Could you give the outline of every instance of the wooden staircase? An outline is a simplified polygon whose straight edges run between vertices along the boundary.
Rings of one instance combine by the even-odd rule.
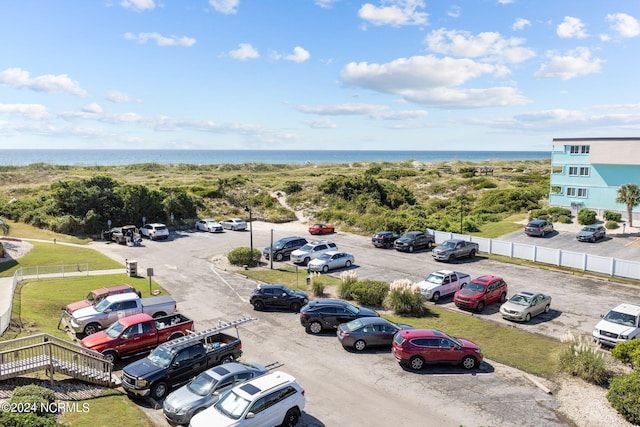
[[[60,373],[84,381],[108,387],[116,387],[120,385],[120,380],[113,373],[113,364],[103,359],[102,354],[46,334],[38,334],[31,336],[0,342],[0,381],[20,376],[27,373],[45,370],[52,380],[54,373]]]

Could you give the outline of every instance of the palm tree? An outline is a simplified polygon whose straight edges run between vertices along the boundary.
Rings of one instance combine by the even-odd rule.
[[[2,232],[2,234],[6,236],[9,232],[10,228],[10,225],[6,222],[5,218],[1,217],[0,218],[0,232]]]
[[[616,203],[626,204],[627,209],[629,226],[633,228],[632,219],[632,211],[634,207],[640,205],[640,187],[635,184],[625,184],[618,189]]]

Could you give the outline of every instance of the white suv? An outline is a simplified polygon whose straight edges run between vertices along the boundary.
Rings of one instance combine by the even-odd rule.
[[[141,236],[148,238],[152,240],[157,240],[161,239],[166,240],[169,236],[169,230],[165,224],[157,223],[150,223],[145,225],[139,229]]]
[[[640,338],[640,307],[632,304],[624,303],[619,305],[605,314],[595,327],[593,333],[593,339],[603,345],[613,347],[619,342]]]
[[[221,397],[216,404],[193,416],[190,423],[190,427],[227,427],[274,426],[278,425],[292,427],[297,424],[305,405],[304,391],[292,376],[283,372],[277,371],[243,383],[233,388]]]
[[[299,249],[292,252],[290,256],[291,261],[297,264],[302,264],[307,265],[312,260],[317,258],[325,252],[338,250],[337,245],[331,241],[324,240],[320,241],[315,241],[307,243]]]

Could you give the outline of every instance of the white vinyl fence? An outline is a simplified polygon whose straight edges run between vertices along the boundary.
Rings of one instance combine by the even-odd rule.
[[[503,241],[499,240],[444,232],[434,231],[437,244],[441,243],[445,240],[456,238],[477,243],[481,252],[554,265],[590,272],[599,273],[611,276],[640,280],[640,262],[626,260],[583,253],[550,248],[533,245]]]

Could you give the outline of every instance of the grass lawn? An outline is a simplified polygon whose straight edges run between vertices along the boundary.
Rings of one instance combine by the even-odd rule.
[[[79,402],[79,407],[83,409],[83,404],[88,404],[88,412],[65,412],[58,421],[74,427],[101,427],[122,426],[129,426],[133,425],[143,427],[152,427],[154,424],[139,407],[121,392],[117,390],[108,389],[97,398],[90,399]]]
[[[78,244],[85,244],[90,242],[93,240],[89,238],[82,239],[72,236],[58,233],[48,230],[41,229],[28,224],[7,220],[10,227],[7,237],[14,237],[30,239],[51,240],[55,239],[59,242],[73,243]]]
[[[308,291],[306,284],[307,273],[305,267],[298,268],[292,267],[274,268],[275,269],[263,268],[254,268],[237,272],[245,276],[264,283],[282,284],[290,287],[290,289]],[[323,275],[323,282],[328,286],[340,284],[340,280],[327,275]]]

